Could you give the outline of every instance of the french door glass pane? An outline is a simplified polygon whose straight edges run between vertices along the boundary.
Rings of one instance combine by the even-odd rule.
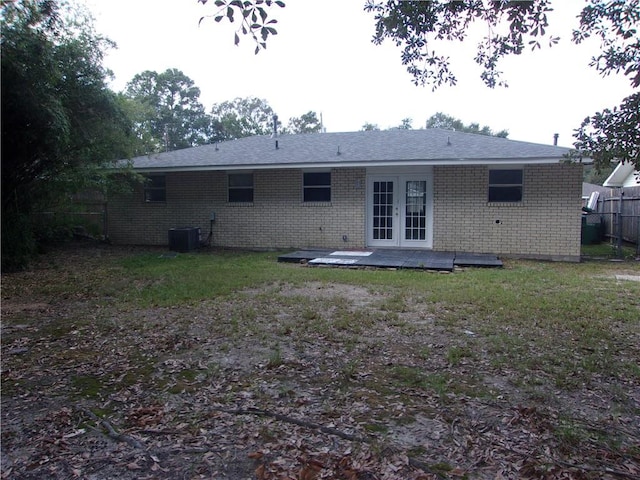
[[[394,181],[374,181],[373,186],[373,209],[372,236],[374,240],[393,240],[393,193]]]
[[[406,181],[406,188],[405,211],[405,240],[425,240],[426,236],[426,181]]]

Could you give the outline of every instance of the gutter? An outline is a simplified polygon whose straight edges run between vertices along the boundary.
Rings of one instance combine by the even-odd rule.
[[[369,161],[364,162],[360,161],[286,163],[262,164],[230,164],[208,165],[176,166],[132,166],[135,171],[146,173],[157,172],[176,172],[250,170],[315,169],[340,168],[396,167],[437,166],[518,165],[562,164],[567,159],[555,157],[539,157],[523,159],[514,158],[500,159],[458,159],[454,161],[450,159],[421,160]]]

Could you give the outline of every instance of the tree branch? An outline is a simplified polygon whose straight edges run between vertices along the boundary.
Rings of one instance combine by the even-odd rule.
[[[99,417],[89,410],[84,408],[80,409],[93,420],[104,427],[107,431],[108,436],[116,441],[126,443],[135,448],[143,450],[145,449],[144,445],[136,439],[130,436],[123,434],[117,432],[109,422],[105,419]]]
[[[371,439],[355,435],[348,434],[339,430],[330,427],[326,427],[319,424],[297,419],[292,417],[261,409],[254,408],[242,409],[227,409],[220,407],[213,407],[215,411],[237,415],[253,415],[273,418],[284,422],[297,425],[331,435],[337,436],[348,441],[357,442],[368,444],[372,443]],[[447,479],[440,473],[431,469],[428,465],[411,457],[408,457],[408,462],[411,467],[419,469],[427,473],[433,474],[440,479]]]

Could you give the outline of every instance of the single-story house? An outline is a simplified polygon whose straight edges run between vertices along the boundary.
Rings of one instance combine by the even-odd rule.
[[[425,249],[573,261],[580,261],[582,167],[565,161],[566,148],[441,129],[400,130],[258,136],[133,158],[133,169],[149,178],[133,192],[112,196],[108,202],[108,236],[116,244],[168,245],[168,231],[173,228],[199,227],[205,239],[211,229],[213,246],[265,249],[329,248],[334,249],[395,248]]]

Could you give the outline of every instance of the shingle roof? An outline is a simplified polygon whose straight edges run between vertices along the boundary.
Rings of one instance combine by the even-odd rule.
[[[255,136],[213,144],[133,158],[133,167],[142,171],[159,170],[215,170],[275,168],[300,168],[349,166],[430,165],[442,164],[455,165],[510,163],[557,163],[569,152],[568,148],[524,142],[489,136],[465,133],[441,129],[399,130],[285,135],[274,138],[267,136]]]

